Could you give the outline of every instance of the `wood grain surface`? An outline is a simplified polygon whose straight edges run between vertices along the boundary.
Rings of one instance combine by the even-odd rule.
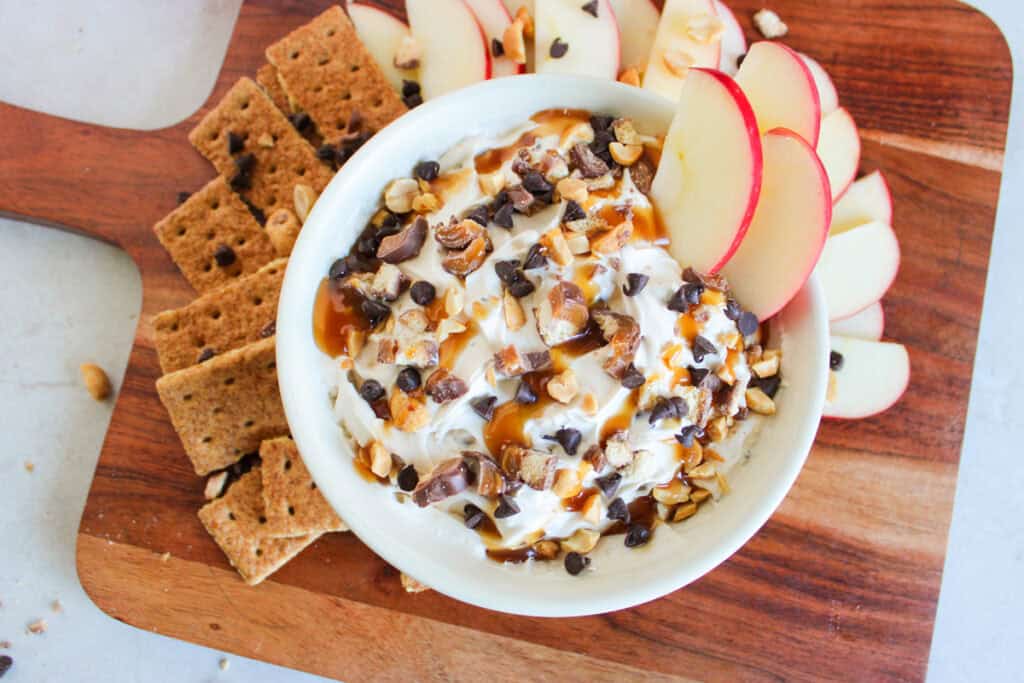
[[[77,563],[84,588],[103,610],[127,623],[204,645],[347,680],[578,679],[727,680],[922,679],[925,673],[954,491],[1000,177],[1012,78],[1009,53],[1000,32],[981,14],[952,0],[774,0],[772,5],[792,28],[786,42],[818,59],[835,78],[842,100],[860,124],[865,141],[862,170],[884,169],[895,196],[895,226],[904,252],[900,275],[885,301],[888,337],[909,346],[914,377],[907,394],[894,410],[865,421],[824,423],[808,463],[787,499],[765,527],[729,561],[685,589],[638,608],[596,617],[554,620],[507,616],[471,607],[433,593],[406,595],[392,570],[350,534],[325,537],[259,588],[243,585],[197,521],[204,482],[195,477],[154,391],[159,369],[149,321],[154,312],[187,303],[194,295],[153,236],[150,226],[175,207],[178,190],[194,191],[213,176],[213,169],[187,144],[186,133],[239,76],[254,74],[266,45],[326,7],[324,2],[246,2],[214,92],[201,110],[176,127],[146,133],[93,127],[0,104],[0,214],[85,232],[126,248],[143,273],[143,308],[130,362],[81,523]],[[730,0],[751,38],[751,18],[761,0]]]

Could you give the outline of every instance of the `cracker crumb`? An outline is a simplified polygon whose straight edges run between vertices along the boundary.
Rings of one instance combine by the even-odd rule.
[[[24,467],[27,472],[33,473],[35,469],[35,464],[29,460],[24,461]]]
[[[37,619],[27,625],[27,632],[36,635],[45,633],[47,630],[47,623],[45,619]]]
[[[171,552],[166,552],[161,555],[160,560],[161,558],[161,562],[166,563],[170,560],[171,556]]]
[[[80,372],[85,386],[90,395],[97,401],[102,401],[109,397],[111,390],[111,385],[108,377],[104,370],[94,363],[85,363],[80,365]]]
[[[788,26],[783,22],[778,14],[771,10],[765,8],[760,10],[754,14],[753,21],[756,27],[763,36],[768,39],[780,38],[784,36],[788,33]]]
[[[63,605],[59,599],[54,599],[51,604],[51,610],[55,613],[63,613]]]
[[[227,471],[222,471],[211,476],[207,481],[204,491],[204,497],[208,500],[213,500],[220,496],[223,490],[227,477]]]
[[[226,657],[220,659],[219,663],[219,667],[221,671],[227,671],[230,667],[230,661]]]

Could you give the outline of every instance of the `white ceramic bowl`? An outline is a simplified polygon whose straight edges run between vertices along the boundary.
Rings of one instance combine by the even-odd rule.
[[[395,177],[407,175],[418,160],[436,157],[469,134],[503,132],[540,110],[562,107],[631,116],[643,131],[667,131],[674,107],[656,95],[614,82],[561,76],[530,75],[488,81],[424,104],[378,133],[337,174],[315,205],[292,252],[282,290],[277,321],[277,362],[282,399],[292,433],[307,465],[323,494],[362,541],[393,566],[452,598],[494,610],[536,616],[575,616],[613,611],[655,599],[692,582],[729,557],[762,526],[787,494],[808,454],[821,416],[827,381],[827,321],[821,289],[813,277],[777,319],[783,340],[785,384],[777,396],[778,414],[765,422],[749,460],[729,473],[732,492],[681,525],[659,525],[650,544],[632,551],[612,537],[593,552],[593,569],[578,578],[568,575],[560,562],[502,565],[484,558],[477,535],[452,519],[397,502],[388,487],[370,485],[353,469],[351,448],[338,429],[329,395],[325,361],[312,336],[312,311],[318,285],[335,259],[345,254],[376,208],[385,184]]]

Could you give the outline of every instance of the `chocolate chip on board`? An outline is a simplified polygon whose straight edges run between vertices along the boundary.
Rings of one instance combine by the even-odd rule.
[[[421,94],[421,87],[418,82],[409,80],[403,80],[402,84],[401,93],[402,97],[407,97]]]
[[[206,361],[212,358],[216,355],[216,351],[213,348],[205,347],[199,354],[197,358],[197,363],[201,363]]]
[[[572,551],[565,556],[564,565],[567,572],[573,576],[577,576],[590,565],[591,561],[589,557],[582,555],[578,552]]]
[[[177,201],[179,205],[180,205],[187,201],[191,197],[191,193],[186,191],[179,191],[177,195]]]

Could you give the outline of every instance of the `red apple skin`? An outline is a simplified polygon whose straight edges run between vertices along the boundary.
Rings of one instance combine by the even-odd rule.
[[[478,29],[480,39],[484,47],[485,63],[485,76],[484,80],[490,80],[493,76],[493,62],[485,31],[483,27],[470,6],[463,0],[458,0],[466,9],[472,17]]]
[[[774,41],[760,41],[750,46],[750,50],[759,49],[780,50],[788,55],[792,63],[799,72],[805,87],[814,103],[814,108],[802,122],[791,122],[809,124],[807,140],[813,147],[817,145],[820,133],[822,114],[821,116],[820,96],[812,73],[803,58],[795,51],[782,43]],[[742,66],[736,78],[742,76],[743,71]]]

